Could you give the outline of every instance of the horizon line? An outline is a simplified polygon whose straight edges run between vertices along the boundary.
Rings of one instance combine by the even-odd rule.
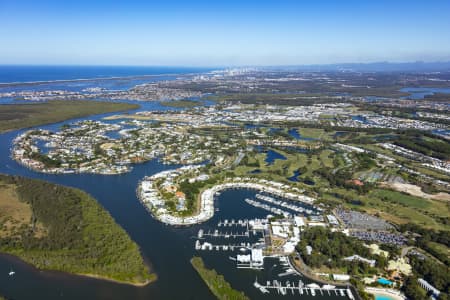
[[[389,61],[383,60],[385,61],[359,62],[345,62],[323,63],[288,64],[277,64],[257,65],[245,64],[215,65],[193,65],[185,64],[175,65],[153,64],[75,64],[65,63],[61,64],[37,63],[33,63],[29,64],[25,63],[0,63],[0,67],[7,66],[19,66],[54,67],[151,67],[174,68],[253,68],[276,67],[288,67],[329,66],[352,65],[363,65],[386,64],[396,65],[397,64],[445,64],[450,63],[450,60],[438,60],[426,61],[422,60],[410,61]]]

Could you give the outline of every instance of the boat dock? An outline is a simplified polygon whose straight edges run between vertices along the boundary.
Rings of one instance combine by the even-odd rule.
[[[295,275],[297,274],[294,270],[289,268],[288,270],[282,273],[278,274],[278,277],[288,276],[291,275]]]
[[[283,285],[283,283],[276,280],[271,281],[267,281],[265,285],[259,283],[256,279],[253,286],[258,289],[265,294],[274,291],[281,295],[286,295],[289,293],[293,295],[297,294],[301,295],[305,294],[306,295],[316,296],[317,294],[324,295],[335,296],[339,296],[346,297],[352,300],[354,300],[354,296],[349,288],[337,288],[332,285],[323,285],[322,287],[315,283],[307,284],[305,285],[300,279],[298,282],[290,281],[286,281]]]
[[[275,214],[277,215],[281,215],[287,218],[291,216],[291,213],[289,212],[270,205],[262,203],[258,201],[253,200],[249,198],[247,198],[243,200],[248,204],[265,210]]]
[[[198,239],[195,244],[195,250],[206,250],[227,251],[234,251],[238,250],[245,251],[250,250],[254,245],[255,244],[245,243],[244,242],[237,244],[212,244],[208,242],[204,242],[203,245]]]
[[[286,208],[287,208],[298,213],[305,213],[308,215],[317,214],[315,215],[319,214],[311,209],[305,208],[299,205],[292,203],[292,200],[288,201],[278,200],[270,196],[265,195],[261,194],[256,194],[255,197],[258,200],[264,201],[272,204]]]
[[[220,221],[218,223],[218,227],[230,227],[234,226],[239,227],[246,227],[248,228],[249,221],[248,219],[240,220],[242,219],[234,220],[235,219],[230,220],[224,219],[226,220]]]
[[[218,230],[211,231],[205,232],[204,230],[200,229],[197,235],[199,239],[200,238],[207,237],[226,238],[233,238],[248,237],[250,236],[250,232],[248,230],[243,232],[235,232],[233,233],[232,231],[228,232],[221,232]]]

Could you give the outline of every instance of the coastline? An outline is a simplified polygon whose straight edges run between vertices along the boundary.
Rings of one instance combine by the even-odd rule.
[[[308,271],[304,270],[298,265],[294,262],[291,261],[292,257],[293,256],[288,256],[288,261],[290,265],[292,268],[303,276],[315,282],[319,282],[325,284],[329,284],[344,288],[348,288],[352,289],[353,294],[356,299],[357,300],[362,300],[356,288],[349,282],[337,282],[329,280],[325,280],[309,273]],[[305,266],[306,266],[303,262],[301,259],[301,263]]]
[[[132,282],[115,279],[108,277],[100,275],[85,273],[75,273],[63,272],[65,273],[73,275],[85,277],[92,278],[100,280],[107,281],[120,284],[131,285],[137,287],[143,287],[148,285],[151,283],[155,282],[158,278],[156,274],[157,273],[151,273],[152,278],[148,279],[143,282]]]
[[[5,82],[0,82],[0,87],[19,86],[23,85],[26,86],[30,86],[43,84],[60,83],[78,82],[93,81],[97,81],[116,80],[125,79],[129,80],[136,79],[144,79],[148,77],[176,76],[192,76],[198,73],[192,72],[188,73],[170,73],[154,74],[142,75],[120,76],[103,77],[85,78],[66,79],[58,80],[54,80],[32,81],[27,81]],[[198,72],[201,73],[203,72]]]
[[[43,269],[39,268],[32,264],[26,261],[19,256],[18,255],[5,252],[1,251],[0,256],[4,257],[8,260],[15,262],[13,263],[18,263],[31,269],[36,272],[44,272],[48,274],[54,275],[75,276],[94,279],[99,280],[106,281],[114,283],[138,287],[143,287],[148,285],[156,281],[158,277],[156,273],[150,273],[151,278],[146,280],[143,282],[137,282],[125,281],[116,279],[101,275],[88,273],[79,273],[49,269]]]
[[[378,288],[370,287],[366,287],[365,290],[366,292],[371,294],[375,296],[375,295],[379,295],[386,296],[392,299],[397,300],[405,300],[406,298],[399,292],[395,290],[389,289]]]
[[[17,188],[17,194],[24,201],[29,201],[33,206],[32,213],[38,214],[43,221],[49,234],[42,238],[43,243],[48,243],[40,247],[25,247],[28,240],[24,239],[23,244],[16,245],[2,244],[0,252],[15,258],[13,265],[20,269],[25,264],[30,267],[24,269],[58,272],[77,275],[83,275],[135,286],[144,286],[157,278],[149,262],[145,258],[139,247],[126,232],[96,200],[88,194],[80,190],[35,179],[28,179],[24,177],[12,177],[8,175],[1,175],[1,183],[13,184]],[[69,236],[85,240],[83,244],[73,243],[69,245],[61,238],[55,237],[55,242],[51,244],[46,237],[52,235],[56,230],[66,232],[65,236]],[[79,235],[73,235],[74,231],[65,218],[57,217],[58,212],[66,216],[68,211],[75,211],[72,217],[76,220],[73,224],[84,224]],[[62,205],[49,206],[48,197]],[[46,213],[46,211],[59,211],[56,213]],[[106,240],[100,245],[97,240]],[[73,209],[79,205],[81,210]],[[54,245],[59,243],[53,248],[46,245]],[[89,261],[80,261],[80,257]]]

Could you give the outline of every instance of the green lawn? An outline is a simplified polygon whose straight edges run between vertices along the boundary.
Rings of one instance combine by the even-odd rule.
[[[301,136],[309,138],[321,139],[325,139],[324,138],[327,134],[323,129],[313,128],[299,128],[298,131],[299,132]]]
[[[331,157],[334,152],[331,150],[325,150],[321,152],[319,156],[320,157],[320,161],[322,161],[325,166],[325,167],[332,168],[334,167],[333,163],[333,159]]]
[[[439,243],[433,242],[428,242],[428,246],[434,250],[435,251],[443,255],[444,256],[450,257],[450,249],[445,245]]]
[[[370,197],[376,197],[386,201],[393,202],[404,205],[410,207],[422,209],[428,208],[431,203],[427,200],[422,198],[416,197],[399,192],[383,189],[376,189],[370,193]]]
[[[428,200],[403,194],[395,191],[380,189],[376,189],[366,195],[360,195],[354,190],[349,190],[342,188],[329,188],[327,193],[323,193],[322,199],[330,201],[336,204],[341,204],[348,208],[352,209],[361,210],[371,214],[378,214],[383,218],[390,222],[397,224],[412,223],[428,228],[440,230],[450,230],[450,226],[442,223],[439,219],[448,217],[449,211],[447,204],[441,201],[432,200]],[[362,205],[351,204],[351,203],[335,197],[334,192],[343,195],[349,199],[362,201]],[[388,201],[382,197],[387,197]]]
[[[243,177],[248,176],[288,183],[295,186],[311,189],[312,187],[325,186],[329,184],[320,177],[314,176],[313,171],[324,167],[333,168],[333,150],[324,150],[310,157],[306,154],[301,152],[295,153],[288,152],[278,149],[273,149],[287,158],[284,160],[276,159],[273,164],[268,165],[265,161],[266,157],[266,153],[259,153],[247,156],[247,165],[241,164],[234,169],[233,172],[234,176]],[[299,177],[300,182],[293,182],[288,180],[287,178],[291,177],[298,169],[306,169],[306,172],[303,170]],[[314,180],[315,184],[314,186],[305,185],[302,181],[307,178],[310,178]],[[250,172],[254,170],[257,169],[262,172],[254,174]]]
[[[288,153],[279,149],[273,149],[286,157],[286,160],[276,160],[271,166],[265,163],[266,153],[259,153],[248,156],[248,162],[252,166],[240,164],[233,171],[233,176],[245,177],[249,176],[284,182],[304,189],[308,191],[320,191],[319,200],[324,199],[337,205],[342,204],[348,208],[362,210],[372,214],[378,214],[392,223],[401,224],[411,222],[429,228],[444,230],[450,230],[450,226],[441,221],[449,216],[449,206],[444,202],[416,197],[391,190],[379,188],[375,188],[367,194],[358,194],[356,190],[334,187],[330,187],[327,180],[318,176],[314,176],[314,171],[321,168],[334,169],[333,163],[334,155],[332,150],[326,149],[310,155],[303,153]],[[307,170],[299,176],[300,182],[292,182],[287,180],[299,167]],[[387,174],[398,175],[396,169],[377,168],[372,170]],[[315,182],[315,186],[308,186],[301,181],[309,177]],[[353,175],[354,179],[369,170],[364,170]],[[257,168],[262,172],[255,174],[249,173]],[[340,165],[344,164],[342,157],[337,155]],[[345,199],[334,196],[334,192],[342,195]],[[357,204],[360,200],[362,205]]]

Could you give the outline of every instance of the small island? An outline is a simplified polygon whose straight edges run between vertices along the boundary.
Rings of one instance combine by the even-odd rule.
[[[139,251],[139,247],[102,207],[90,196],[80,190],[50,183],[44,181],[14,176],[0,175],[0,252],[11,254],[16,256],[40,269],[60,271],[140,286],[145,285],[156,279],[156,275],[151,273]]]
[[[223,276],[218,274],[215,270],[211,270],[205,267],[204,263],[201,257],[193,257],[191,260],[191,264],[201,277],[213,294],[220,300],[234,299],[235,300],[248,300],[249,298],[242,292],[233,289],[229,283],[225,280]]]

